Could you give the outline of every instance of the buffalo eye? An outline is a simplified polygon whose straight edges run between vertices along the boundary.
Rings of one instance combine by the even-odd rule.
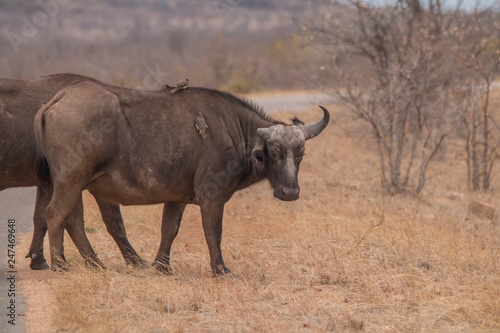
[[[304,154],[305,156],[305,151],[303,145],[302,145],[298,147],[297,147],[294,152],[295,159],[296,163],[300,163],[302,161]]]
[[[270,151],[269,156],[272,159],[270,160],[274,160],[274,161],[278,159],[279,158],[279,154],[275,151]]]

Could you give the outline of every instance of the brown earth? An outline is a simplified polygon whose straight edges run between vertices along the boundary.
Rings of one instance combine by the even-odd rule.
[[[29,271],[27,258],[22,264],[22,287],[28,299],[27,327],[29,332],[118,332],[289,331],[319,332],[332,331],[500,331],[500,230],[498,220],[482,219],[471,214],[465,202],[448,197],[445,192],[466,192],[465,163],[453,157],[461,155],[450,149],[429,171],[430,178],[421,196],[387,196],[379,189],[378,156],[362,132],[341,130],[344,119],[333,111],[337,125],[331,125],[318,137],[308,142],[300,173],[301,199],[288,203],[273,198],[269,185],[262,183],[237,193],[226,206],[222,249],[227,266],[236,274],[235,278],[212,278],[198,207],[188,207],[172,251],[172,264],[176,276],[163,276],[152,270],[138,270],[127,267],[102,222],[93,199],[85,193],[85,218],[88,235],[98,255],[108,268],[103,272],[87,269],[67,236],[66,256],[73,266],[71,272],[63,273]],[[131,242],[142,256],[151,263],[159,246],[161,205],[122,208],[125,222]],[[498,207],[500,196],[496,182],[491,193],[473,194],[477,199]],[[299,115],[306,122],[316,121],[320,114],[318,109]],[[28,247],[29,241],[23,241],[21,246]]]

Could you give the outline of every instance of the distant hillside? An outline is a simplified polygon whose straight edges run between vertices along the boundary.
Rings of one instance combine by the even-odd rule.
[[[0,43],[2,50],[1,68],[3,77],[35,77],[41,74],[66,71],[92,75],[109,82],[140,87],[151,69],[173,76],[170,83],[187,74],[198,78],[195,82],[229,89],[237,92],[255,90],[263,86],[282,87],[301,86],[300,77],[297,72],[306,59],[311,59],[302,48],[298,18],[302,17],[310,6],[301,1],[221,0],[202,2],[193,0],[175,1],[148,0],[142,1],[123,0],[89,1],[84,4],[76,1],[24,1],[0,0]]]

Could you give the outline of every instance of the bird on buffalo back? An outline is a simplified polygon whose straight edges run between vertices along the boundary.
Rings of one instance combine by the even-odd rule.
[[[180,90],[186,89],[189,83],[189,79],[187,78],[179,81],[178,81],[174,89],[170,91],[172,92],[170,93],[174,93]]]
[[[202,139],[203,144],[204,143],[206,135],[206,130],[208,127],[203,116],[201,112],[200,111],[195,121],[195,126],[198,132]]]

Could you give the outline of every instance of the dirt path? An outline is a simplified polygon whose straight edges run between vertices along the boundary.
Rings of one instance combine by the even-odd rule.
[[[295,112],[305,110],[314,106],[325,104],[323,105],[333,104],[334,100],[334,97],[323,93],[314,93],[302,92],[302,93],[267,95],[249,95],[248,97],[253,101],[263,108],[265,112],[272,113],[281,111],[288,112]]]
[[[27,265],[29,259],[24,259],[25,253],[18,251],[19,245],[19,235],[22,233],[31,232],[33,228],[32,216],[34,209],[34,204],[36,192],[36,188],[18,188],[8,189],[0,192],[0,238],[2,261],[0,268],[0,309],[1,307],[0,331],[5,333],[14,332],[26,332],[24,314],[27,309],[26,300],[22,295],[22,290],[19,290],[19,285],[18,281],[23,278],[18,270],[23,266]],[[12,249],[9,246],[8,238],[9,230],[15,232],[16,246]],[[15,223],[9,226],[8,220],[15,220]],[[16,262],[8,262],[8,259],[12,259]],[[15,251],[9,253],[8,249]],[[15,323],[15,325],[10,324],[9,321]],[[24,237],[26,240],[30,237]]]

